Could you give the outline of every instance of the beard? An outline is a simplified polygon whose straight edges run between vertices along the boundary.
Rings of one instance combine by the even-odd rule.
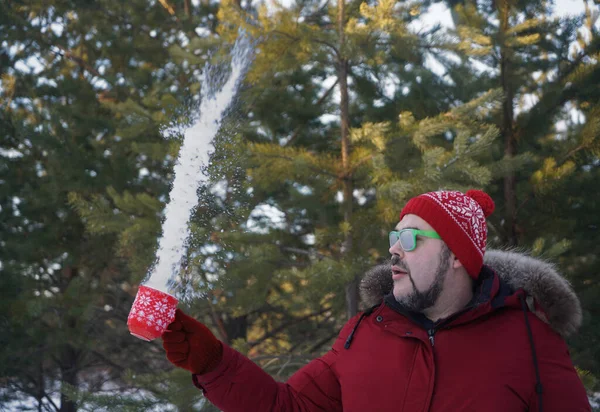
[[[439,255],[439,262],[433,282],[428,289],[423,292],[418,290],[411,275],[410,269],[405,263],[401,261],[399,255],[392,256],[391,261],[392,265],[397,266],[406,272],[412,285],[412,291],[408,294],[404,296],[394,296],[397,302],[403,306],[408,310],[421,313],[425,310],[435,305],[443,289],[443,285],[448,269],[450,263],[451,251],[445,244]]]

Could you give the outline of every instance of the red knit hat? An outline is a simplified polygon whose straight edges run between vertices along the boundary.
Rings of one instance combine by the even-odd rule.
[[[483,259],[486,247],[487,235],[486,218],[494,211],[495,205],[489,195],[482,191],[476,190],[468,190],[466,194],[456,191],[441,191],[425,193],[409,200],[400,214],[400,219],[409,214],[417,215],[429,223],[464,266],[467,272],[472,278],[477,279],[483,263]]]

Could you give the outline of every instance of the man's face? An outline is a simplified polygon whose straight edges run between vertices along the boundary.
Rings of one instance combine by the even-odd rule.
[[[418,236],[416,248],[409,252],[405,252],[398,242],[389,249],[392,259],[392,278],[394,283],[393,292],[395,299],[409,310],[420,312],[434,305],[442,292],[446,275],[450,268],[450,261],[451,253],[442,240]],[[396,230],[411,228],[429,231],[433,231],[432,227],[424,220],[416,215],[408,214],[396,225]]]

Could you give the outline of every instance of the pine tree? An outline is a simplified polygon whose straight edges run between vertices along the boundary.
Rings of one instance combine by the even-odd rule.
[[[190,86],[196,82],[193,72],[185,70],[187,56],[180,53],[197,27],[214,25],[210,7],[191,9],[186,1],[179,14],[165,2],[153,4],[143,1],[94,3],[85,7],[79,2],[55,2],[48,4],[0,5],[0,35],[3,46],[1,112],[2,131],[1,204],[2,280],[13,293],[3,300],[2,322],[4,327],[2,365],[3,386],[16,397],[29,396],[37,400],[38,409],[73,411],[82,406],[83,387],[90,394],[104,389],[106,380],[121,388],[137,384],[126,376],[128,368],[141,375],[165,368],[168,364],[154,344],[146,344],[129,336],[125,323],[137,285],[151,263],[160,227],[160,215],[170,180],[168,174],[179,142],[164,140],[159,128],[176,116]],[[199,65],[207,56],[195,56]]]
[[[490,221],[492,243],[512,243],[557,260],[581,294],[584,307],[584,329],[572,343],[576,365],[598,376],[598,258],[596,226],[598,155],[597,34],[593,12],[579,19],[551,21],[545,4],[500,2],[452,2],[457,42],[438,28],[414,34],[408,25],[428,8],[426,4],[339,2],[334,4],[305,1],[270,10],[236,2],[195,5],[188,1],[133,2],[108,1],[82,6],[81,2],[33,3],[12,7],[0,2],[0,131],[0,218],[0,324],[5,332],[0,339],[1,403],[26,395],[36,400],[38,410],[146,409],[151,407],[212,410],[189,383],[189,375],[167,364],[158,343],[143,343],[128,335],[125,321],[137,288],[152,263],[181,136],[166,141],[160,130],[167,125],[186,125],[197,107],[198,75],[206,61],[226,67],[230,48],[241,27],[257,40],[258,54],[240,95],[215,142],[215,152],[208,167],[209,183],[199,191],[200,201],[190,221],[192,234],[178,280],[183,309],[209,325],[221,340],[248,354],[277,379],[284,379],[328,346],[348,317],[358,310],[354,296],[355,276],[387,256],[387,234],[407,198],[427,190],[488,188],[500,208]],[[447,71],[439,77],[424,64],[433,55]],[[123,392],[106,398],[100,391],[109,382]],[[529,94],[536,97],[531,108],[519,105]],[[493,69],[488,72],[475,69],[475,60]],[[589,38],[576,32],[582,24],[589,30]],[[572,52],[571,41],[579,40],[579,48]]]
[[[506,170],[503,166],[495,170],[492,191],[499,210],[491,217],[493,233],[490,239],[495,246],[517,246],[558,262],[581,295],[586,316],[574,356],[576,363],[596,374],[599,366],[591,360],[595,354],[587,344],[597,339],[597,329],[589,316],[597,310],[593,297],[597,293],[596,282],[590,270],[589,240],[594,239],[593,226],[584,216],[595,206],[594,191],[586,184],[594,174],[599,142],[597,130],[595,85],[598,77],[598,35],[595,27],[597,14],[588,9],[584,16],[559,19],[551,18],[551,4],[535,2],[518,3],[501,1],[479,3],[463,2],[453,4],[460,50],[472,61],[477,61],[490,69],[478,86],[482,92],[490,88],[502,88],[504,101],[501,116],[494,120],[501,130],[504,147],[495,147],[492,152],[494,159],[504,158],[500,165],[513,165],[513,170]]]
[[[248,157],[236,152],[236,163],[247,168],[247,176],[227,174],[226,182],[239,189],[237,195],[227,190],[226,201],[249,205],[237,218],[211,207],[202,210],[211,218],[202,217],[194,231],[200,250],[188,269],[201,279],[197,284],[208,298],[194,303],[196,313],[215,327],[221,338],[253,356],[318,351],[336,335],[348,312],[344,288],[360,273],[385,256],[385,228],[395,223],[403,197],[426,188],[480,186],[489,183],[490,173],[482,161],[497,132],[482,121],[494,108],[499,95],[492,92],[467,105],[448,111],[453,100],[446,95],[453,88],[422,67],[423,55],[419,50],[419,39],[405,27],[415,14],[407,9],[393,10],[393,4],[370,5],[348,7],[352,12],[346,25],[349,73],[356,90],[348,136],[351,149],[347,169],[343,166],[339,122],[323,123],[323,113],[339,113],[334,91],[340,80],[322,84],[330,76],[337,79],[335,47],[339,35],[332,26],[339,9],[317,9],[311,4],[300,4],[288,10],[282,8],[270,17],[266,9],[259,11],[254,23],[247,23],[247,15],[235,5],[225,4],[221,16],[224,23],[231,22],[231,31],[223,29],[222,34],[232,42],[240,25],[261,41],[241,99],[240,112],[247,111],[247,119],[238,119],[233,140],[241,146],[247,141]],[[269,218],[255,216],[265,233],[249,232],[240,221],[254,206],[268,204],[283,213],[280,227],[268,226]],[[391,96],[377,80],[397,76],[410,93],[397,92]],[[346,220],[342,202],[346,177],[352,180],[352,219]],[[396,108],[415,107],[414,113],[404,112],[399,123]],[[344,253],[344,246],[350,235],[354,249],[353,253]],[[380,112],[372,101],[374,94],[385,102]],[[212,249],[201,247],[209,238]],[[411,49],[393,47],[396,41]],[[401,194],[397,188],[409,186]]]
[[[360,166],[374,157],[369,145],[361,147],[352,143],[351,128],[361,126],[360,119],[368,114],[361,106],[368,106],[373,114],[373,95],[385,96],[385,90],[375,83],[402,66],[407,59],[419,63],[418,39],[406,27],[414,15],[408,7],[398,7],[392,2],[382,2],[372,5],[340,2],[322,7],[317,4],[301,2],[288,9],[278,8],[271,16],[266,8],[260,9],[253,23],[233,4],[226,3],[221,12],[222,19],[231,23],[234,28],[242,26],[255,37],[263,39],[259,46],[260,51],[248,79],[254,90],[261,91],[271,83],[275,72],[278,101],[288,97],[293,104],[306,107],[304,116],[290,124],[293,128],[283,128],[280,119],[260,110],[264,101],[270,111],[274,107],[269,95],[258,96],[251,106],[251,112],[267,135],[250,137],[258,142],[251,148],[264,172],[258,169],[252,171],[252,178],[266,191],[278,191],[290,200],[285,186],[307,173],[312,174],[310,180],[295,183],[314,193],[321,204],[328,204],[326,209],[315,205],[325,227],[301,229],[304,235],[322,232],[324,242],[319,254],[332,257],[340,281],[345,282],[347,316],[353,316],[357,310],[357,275],[365,268],[365,262],[353,256],[358,239],[365,242],[368,238],[355,224],[368,221],[361,214],[356,193],[363,190],[365,175],[359,173]],[[339,121],[326,125],[319,118],[326,112],[334,112]],[[283,198],[271,199],[282,209],[292,209]],[[350,102],[350,84],[356,84],[357,98]],[[317,86],[329,77],[335,80],[331,86]],[[284,179],[292,168],[295,174],[294,178]],[[389,56],[388,51],[397,44],[397,51]],[[333,98],[336,88],[339,93],[339,103]],[[279,183],[271,181],[273,177],[281,178]],[[292,188],[291,199],[297,199]],[[342,201],[334,200],[338,193]]]
[[[600,72],[596,57],[590,56],[598,56],[599,39],[597,25],[597,13],[587,9],[585,15],[577,21],[577,47],[570,46],[568,64],[564,64],[554,83],[547,100],[560,102],[561,107],[556,116],[557,123],[546,125],[536,143],[540,158],[539,166],[531,173],[531,192],[524,201],[532,227],[540,228],[538,232],[528,238],[535,251],[557,260],[579,293],[584,311],[584,320],[580,333],[571,340],[574,363],[580,368],[591,373],[589,390],[598,390],[593,378],[600,375],[597,346],[600,341],[597,324],[599,283],[596,275],[598,266],[596,245],[598,238],[594,216],[598,203],[595,187],[598,169],[599,139],[597,114],[598,91],[596,86]],[[535,114],[536,116],[548,111],[549,103],[541,101],[542,105]]]

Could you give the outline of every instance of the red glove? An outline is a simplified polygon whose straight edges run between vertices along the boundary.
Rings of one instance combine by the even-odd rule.
[[[177,308],[174,321],[168,327],[166,331],[162,334],[163,344],[168,360],[175,365],[188,370],[194,374],[204,374],[216,369],[222,358],[222,344],[206,326],[187,315]]]

